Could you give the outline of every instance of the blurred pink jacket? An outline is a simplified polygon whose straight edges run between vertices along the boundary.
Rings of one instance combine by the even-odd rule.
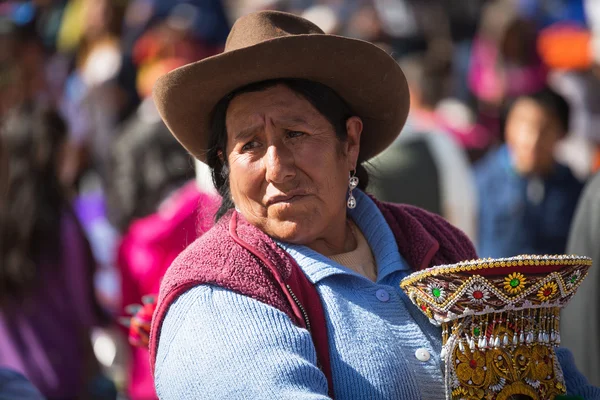
[[[502,67],[499,61],[499,51],[495,44],[482,38],[476,38],[473,43],[468,80],[470,89],[479,100],[495,103],[507,97],[516,97],[520,95],[533,93],[540,90],[546,85],[548,69],[539,59],[527,66],[516,66],[506,65]]]
[[[170,196],[160,207],[156,213],[133,222],[124,236],[118,251],[118,262],[121,273],[123,306],[141,302],[142,295],[157,294],[164,274],[175,258],[191,243],[213,225],[214,215],[219,205],[219,197],[199,192],[195,182],[190,182]],[[150,369],[148,349],[132,347],[129,375],[129,395],[132,400],[145,400],[157,398]]]

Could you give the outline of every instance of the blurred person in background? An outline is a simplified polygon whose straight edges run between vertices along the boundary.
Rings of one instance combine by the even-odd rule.
[[[45,76],[44,65],[45,57],[42,42],[31,24],[18,25],[10,18],[0,15],[0,118],[12,108],[24,103],[35,101],[48,101],[45,95]]]
[[[103,379],[91,347],[90,334],[92,327],[106,321],[105,315],[96,302],[93,283],[95,265],[88,243],[80,226],[63,192],[58,178],[66,135],[66,126],[60,117],[53,111],[35,106],[23,105],[8,114],[0,132],[0,137],[4,151],[2,164],[8,167],[1,178],[0,225],[0,366],[10,368],[22,373],[49,399],[97,398],[102,399],[114,398],[116,394],[114,387]]]
[[[391,146],[370,162],[371,179],[368,190],[381,200],[415,205],[440,215],[465,232],[470,239],[474,241],[476,230],[476,190],[470,165],[465,152],[446,129],[443,119],[435,112],[436,107],[449,91],[448,86],[450,76],[448,66],[427,60],[425,55],[415,55],[406,57],[399,62],[407,78],[410,94],[411,108],[407,123],[402,133]]]
[[[553,254],[564,253],[571,221],[583,184],[574,177],[570,169],[556,161],[554,155],[555,147],[568,131],[570,110],[565,99],[547,87],[542,91],[529,95],[520,96],[509,106],[504,125],[506,144],[489,154],[476,166],[476,179],[479,201],[478,252],[480,257],[508,257],[520,254]]]
[[[133,221],[122,240],[118,253],[118,263],[121,274],[122,296],[125,313],[135,313],[140,308],[135,306],[140,300],[157,295],[162,278],[174,259],[191,243],[213,225],[214,215],[219,205],[218,197],[214,194],[199,191],[194,180],[173,192],[158,205],[155,213]],[[149,362],[148,347],[137,343],[138,337],[129,337],[133,340],[128,375],[128,395],[132,400],[157,398]],[[146,321],[149,326],[151,316],[151,312]],[[138,338],[143,342],[148,338]]]
[[[154,83],[158,77],[172,70],[195,60],[200,60],[215,54],[221,50],[221,46],[213,44],[211,40],[199,38],[193,31],[199,11],[190,4],[181,4],[170,9],[170,13],[162,20],[157,21],[133,44],[132,55],[137,71],[135,78],[136,91],[141,100],[140,104],[132,115],[119,127],[117,136],[109,151],[112,155],[108,198],[111,220],[120,231],[125,232],[133,220],[147,216],[155,212],[159,204],[177,189],[194,177],[193,162],[187,153],[180,148],[177,141],[173,139],[162,121],[151,96]],[[207,38],[212,35],[205,31]],[[221,28],[217,23],[214,28]]]
[[[59,57],[51,51],[56,49],[50,44],[53,33],[57,28],[61,8],[59,3],[38,2],[43,4],[37,4],[33,2],[5,2],[0,9],[0,117],[11,109],[27,103],[37,102],[53,107],[59,103],[62,96],[64,79],[67,75],[66,66],[55,62]],[[69,151],[65,151],[60,180],[70,187],[75,183],[84,158],[79,147],[73,144],[69,136],[64,146],[70,147]],[[47,21],[54,20],[53,24]]]
[[[119,120],[120,113],[125,101],[115,80],[121,67],[120,30],[124,8],[122,4],[109,0],[71,0],[66,7],[58,40],[59,50],[72,53],[75,67],[66,80],[62,100],[61,109],[66,116],[70,127],[71,138],[81,148],[85,148],[89,157],[87,162],[105,182],[108,174],[111,144],[114,139],[115,129]]]
[[[120,87],[126,95],[127,103],[124,108],[123,119],[130,115],[137,107],[141,99],[137,88],[136,75],[141,67],[139,58],[140,42],[154,43],[152,50],[157,49],[166,50],[171,57],[179,52],[178,47],[189,47],[189,43],[194,43],[197,51],[207,51],[212,52],[221,50],[229,30],[229,24],[222,0],[130,0],[127,4],[122,32],[121,47],[123,55],[121,69],[117,78]],[[170,46],[159,47],[155,45],[162,42]],[[207,56],[207,53],[198,56],[199,58]],[[169,51],[172,44],[173,52]],[[146,39],[140,40],[143,35]],[[154,35],[158,40],[152,39]],[[153,40],[148,41],[148,37]]]
[[[556,24],[546,29],[550,39],[545,43],[549,53],[555,56],[550,59],[556,64],[557,59],[563,61],[552,77],[552,82],[561,93],[572,103],[575,110],[571,143],[578,144],[568,155],[574,161],[573,165],[579,168],[582,176],[592,174],[600,169],[600,2],[592,0],[582,0],[585,13],[585,25],[576,20],[568,23]],[[562,34],[565,39],[561,42],[553,43],[551,39]],[[580,62],[576,64],[564,65],[564,60],[576,59]]]
[[[600,283],[600,269],[598,263],[600,259],[600,173],[598,173],[587,184],[580,199],[570,232],[567,248],[567,253],[591,257],[596,265],[588,271],[588,275],[567,307],[561,315],[561,330],[562,344],[571,349],[577,366],[593,385],[600,385],[600,292],[597,287]]]
[[[129,305],[139,303],[144,296],[157,294],[164,273],[175,257],[200,235],[211,227],[218,200],[214,194],[200,192],[194,180],[194,169],[192,159],[171,134],[160,118],[151,95],[153,84],[157,77],[194,59],[201,59],[216,52],[217,48],[196,40],[186,33],[185,21],[191,22],[180,13],[184,10],[175,10],[176,14],[150,28],[135,44],[133,54],[138,70],[136,86],[142,101],[135,113],[125,121],[112,148],[111,176],[108,187],[109,216],[123,235],[117,251],[117,262],[120,275],[122,312],[133,311]],[[132,346],[130,362],[128,368],[128,395],[132,400],[156,398],[147,347]]]
[[[181,150],[177,142],[165,134],[165,128],[160,120],[135,119],[126,123],[123,127],[119,137],[112,146],[111,176],[107,193],[108,215],[109,219],[119,231],[126,232],[131,223],[136,219],[147,216],[156,211],[158,204],[185,183],[194,177],[193,163],[187,154]],[[152,110],[138,110],[142,112],[157,112]],[[151,114],[143,117],[152,118]]]
[[[529,94],[539,91],[546,85],[548,69],[541,61],[536,50],[537,31],[535,22],[523,15],[516,2],[509,0],[498,0],[489,3],[484,9],[480,23],[480,28],[473,41],[468,79],[469,86],[477,101],[477,108],[481,119],[490,130],[500,136],[499,120],[501,108],[505,101],[512,99],[524,94]]]
[[[141,302],[143,296],[157,294],[161,280],[167,268],[179,253],[200,234],[211,226],[217,200],[214,196],[199,191],[194,180],[193,161],[169,132],[155,110],[144,110],[145,113],[155,112],[154,120],[147,113],[143,119],[132,121],[125,126],[114,147],[113,179],[108,194],[110,215],[123,234],[117,253],[117,263],[120,275],[121,289],[121,302],[124,307]],[[132,346],[130,362],[128,368],[128,394],[131,399],[156,399],[147,348]],[[200,215],[207,217],[200,219]]]
[[[575,21],[562,21],[553,24],[541,30],[538,40],[538,50],[543,60],[551,69],[549,76],[549,85],[568,100],[571,110],[571,114],[569,134],[561,143],[557,150],[557,158],[571,167],[578,178],[585,180],[596,170],[595,153],[600,154],[597,149],[597,145],[600,141],[600,72],[596,61],[599,54],[594,55],[593,36],[588,28],[579,24]]]
[[[0,399],[29,400],[40,400],[45,398],[42,395],[31,383],[26,377],[10,368],[0,366]],[[9,175],[9,162],[8,155],[4,152],[5,144],[0,139],[0,193],[7,193],[9,185],[8,179]],[[8,199],[4,196],[0,196],[0,209],[5,209]],[[0,224],[4,222],[3,215],[4,214],[0,213]],[[0,252],[2,248],[0,240]]]

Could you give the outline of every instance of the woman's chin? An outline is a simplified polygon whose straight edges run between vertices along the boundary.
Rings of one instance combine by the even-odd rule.
[[[313,220],[315,215],[321,215],[319,208],[305,201],[297,201],[299,202],[273,204],[268,207],[267,212],[268,224],[271,225],[283,226],[285,227],[289,225],[291,227],[306,224],[311,220]],[[298,228],[289,228],[293,230]]]
[[[307,219],[299,220],[289,220],[277,221],[269,221],[265,230],[266,233],[274,239],[289,243],[304,245],[310,242],[311,232],[312,230],[310,226],[311,225]]]

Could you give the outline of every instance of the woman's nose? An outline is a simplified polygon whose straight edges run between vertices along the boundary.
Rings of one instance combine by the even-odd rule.
[[[265,155],[266,180],[269,182],[278,183],[284,182],[295,177],[295,164],[292,152],[283,144],[274,144],[269,146]]]

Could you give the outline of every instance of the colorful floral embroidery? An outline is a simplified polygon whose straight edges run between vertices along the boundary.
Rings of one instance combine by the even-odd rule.
[[[511,294],[517,294],[521,292],[524,288],[527,280],[524,275],[518,272],[515,272],[508,275],[504,280],[504,290]]]
[[[446,292],[444,288],[440,285],[436,283],[432,283],[428,285],[428,289],[430,294],[435,300],[436,302],[441,303],[445,300],[446,296]]]
[[[579,281],[581,276],[581,272],[579,270],[575,270],[570,276],[567,280],[566,285],[570,290],[578,281]]]
[[[558,292],[558,285],[553,281],[545,284],[539,289],[537,293],[537,297],[542,301],[547,301],[553,298]]]
[[[490,298],[489,290],[484,286],[480,284],[476,284],[466,290],[470,302],[477,304],[482,304]]]
[[[471,385],[481,385],[484,380],[486,372],[486,361],[485,354],[481,351],[468,352],[464,353],[457,351],[456,356],[459,361],[456,367],[456,373],[458,378],[461,383]]]

